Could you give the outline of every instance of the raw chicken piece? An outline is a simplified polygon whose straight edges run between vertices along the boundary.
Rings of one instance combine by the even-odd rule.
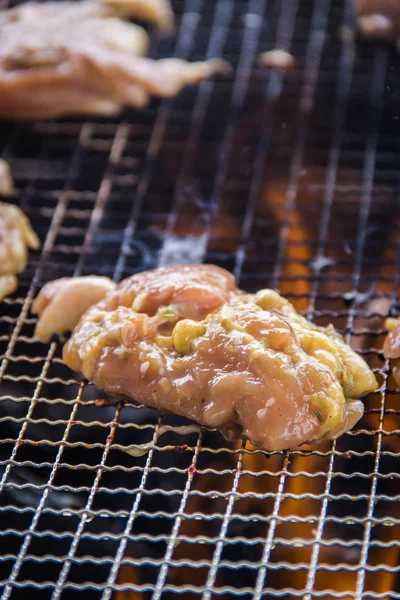
[[[120,283],[117,291],[115,282],[106,277],[90,276],[63,278],[47,283],[42,289],[32,305],[32,312],[40,316],[35,331],[35,337],[42,341],[48,341],[53,334],[72,331],[81,317],[88,309],[106,296],[111,290],[115,290],[115,303],[131,305],[136,311],[157,312],[161,301],[174,306],[174,313],[169,309],[164,314],[165,323],[177,321],[178,316],[183,317],[199,318],[204,314],[220,306],[238,292],[234,284],[233,276],[219,269],[213,270],[201,268],[191,277],[189,289],[186,285],[186,269],[180,269],[171,280],[169,268],[145,272],[138,277],[131,277]],[[200,304],[197,297],[201,298]]]
[[[35,337],[43,341],[48,341],[54,333],[61,334],[72,330],[83,314],[92,306],[104,298],[108,292],[115,289],[116,284],[110,278],[95,276],[85,276],[74,278],[63,278],[50,282],[43,287],[32,306],[32,312],[41,315],[35,331]]]
[[[168,0],[99,0],[91,0],[101,4],[103,13],[108,16],[113,15],[121,18],[145,21],[155,24],[159,30],[165,33],[171,33],[174,28],[174,15],[170,4]]]
[[[395,319],[393,318],[388,318],[385,322],[385,326],[389,332],[385,340],[383,348],[384,357],[387,359],[394,359],[393,375],[398,386],[400,387],[400,318]]]
[[[0,301],[7,296],[11,294],[17,290],[18,284],[17,278],[13,275],[4,275],[0,277]]]
[[[369,38],[379,38],[383,39],[400,37],[400,0],[358,0],[358,25],[360,30],[363,35]]]
[[[290,69],[294,67],[296,63],[294,56],[288,52],[282,49],[274,49],[269,51],[261,53],[258,57],[259,62],[263,67],[273,68]]]
[[[350,429],[363,414],[363,405],[357,398],[377,388],[377,383],[367,364],[350,349],[332,327],[319,328],[297,313],[289,302],[271,290],[263,290],[255,294],[246,294],[236,288],[232,275],[218,267],[207,265],[187,265],[159,269],[135,275],[123,281],[101,301],[82,316],[63,352],[65,362],[109,394],[192,419],[207,427],[218,428],[229,438],[242,435],[261,448],[271,451],[293,447],[310,440],[331,439]],[[66,297],[63,310],[68,310],[69,302]]]
[[[14,187],[12,178],[10,168],[7,162],[0,158],[0,196],[5,196],[12,195]],[[0,275],[0,300],[12,293],[16,290],[18,283],[16,277],[13,275]],[[0,245],[1,243],[1,237],[0,239]]]
[[[83,2],[46,3],[42,4],[29,3],[15,9],[0,12],[1,35],[0,40],[0,116],[24,119],[52,118],[73,113],[82,113],[112,115],[117,113],[125,106],[142,107],[147,104],[151,95],[167,97],[176,95],[184,86],[198,82],[212,74],[227,71],[226,62],[217,59],[204,62],[192,63],[176,59],[153,60],[145,57],[148,47],[147,33],[139,26],[122,21],[119,17],[139,16],[154,20],[165,29],[171,27],[172,19],[169,4],[164,0],[83,0]]]
[[[0,202],[0,300],[17,288],[17,281],[14,275],[24,270],[27,261],[28,249],[37,249],[40,245],[39,240],[30,225],[29,221],[22,211],[16,206],[4,202]]]
[[[7,162],[0,158],[0,196],[8,196],[12,194],[14,189],[14,186],[10,168]]]
[[[66,0],[61,4],[57,2],[48,2],[44,3],[29,2],[8,10],[0,11],[0,25],[16,22],[25,25],[27,33],[31,27],[41,27],[49,25],[60,26],[60,19],[64,22],[66,26],[77,25],[84,21],[88,22],[91,19],[108,19],[113,17],[146,21],[154,24],[163,32],[172,32],[174,25],[174,18],[171,6],[168,0],[83,0],[79,2]],[[107,27],[107,21],[103,21],[103,26]],[[45,33],[52,34],[47,30]]]

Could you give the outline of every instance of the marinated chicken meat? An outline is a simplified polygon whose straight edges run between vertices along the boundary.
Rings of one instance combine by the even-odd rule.
[[[29,222],[29,221],[19,207],[4,202],[0,202],[0,299],[16,290],[17,284],[16,274],[24,270],[27,262],[28,252],[28,248],[36,249],[40,246],[39,241]]]
[[[294,56],[288,52],[282,49],[276,49],[271,50],[261,53],[258,58],[260,65],[268,68],[272,68],[291,69],[295,66],[296,62]]]
[[[7,162],[0,158],[0,196],[8,196],[12,194],[14,187],[10,168]],[[17,286],[17,281],[14,275],[0,275],[0,300],[14,292]],[[0,254],[1,252],[1,240],[0,242]],[[1,239],[1,233],[0,235],[0,241]]]
[[[0,300],[12,293],[16,290],[18,283],[15,274],[24,270],[27,260],[27,252],[28,248],[36,249],[39,245],[39,241],[32,229],[27,218],[19,208],[8,203],[0,202]],[[0,196],[8,196],[12,194],[14,190],[14,185],[10,168],[7,162],[0,158]]]
[[[364,361],[349,348],[333,327],[319,328],[298,314],[290,303],[268,288],[249,295],[236,288],[233,276],[225,270],[210,265],[187,265],[162,268],[129,277],[108,292],[103,299],[84,313],[63,350],[64,362],[74,370],[79,371],[99,388],[116,397],[190,418],[207,427],[220,429],[227,438],[244,436],[257,446],[269,451],[285,449],[313,440],[335,438],[352,427],[363,415],[363,404],[358,398],[377,388],[376,379]],[[58,311],[67,311],[76,294],[83,295],[84,289],[76,290],[79,279],[49,284],[40,292],[35,311],[41,314],[43,305],[50,306],[68,285],[68,290]],[[43,339],[50,335],[41,336],[41,316],[36,333]],[[54,330],[58,330],[57,315],[54,315]],[[48,293],[49,286],[54,286],[55,293]]]
[[[10,168],[8,164],[4,159],[0,159],[0,196],[8,196],[12,194],[14,190],[14,186]]]
[[[115,289],[116,285],[112,280],[106,277],[93,276],[72,278],[63,278],[51,282],[44,286],[41,292],[35,300],[32,306],[32,312],[42,315],[36,327],[35,334],[37,338],[46,341],[55,333],[62,334],[73,329],[83,314],[92,306],[104,298],[109,291]]]
[[[365,37],[380,39],[400,38],[400,0],[358,0],[358,25],[361,32]]]
[[[140,18],[154,21],[162,30],[171,30],[173,20],[168,0],[84,0],[80,2],[50,2],[42,4],[28,3],[10,10],[0,11],[0,116],[23,119],[51,118],[68,114],[81,113],[110,115],[118,113],[124,106],[144,107],[151,96],[170,97],[176,95],[184,86],[196,83],[215,73],[227,71],[226,61],[216,59],[203,62],[192,63],[173,58],[156,61],[144,56],[148,49],[148,37],[144,29],[137,25],[121,20],[125,18]]]
[[[387,359],[394,361],[393,371],[393,375],[398,386],[400,387],[400,318],[396,319],[394,318],[390,318],[385,320],[385,326],[388,330],[388,334],[385,340],[383,349],[384,357]]]
[[[0,274],[0,301],[4,299],[7,296],[11,294],[17,290],[18,284],[17,278],[13,275],[7,275],[1,276]]]
[[[34,25],[41,27],[42,23],[38,19],[45,21],[47,25],[52,25],[59,27],[61,18],[67,25],[76,25],[89,19],[106,19],[110,18],[133,19],[152,23],[161,31],[168,33],[172,31],[174,26],[174,18],[171,6],[168,0],[83,0],[78,2],[67,0],[61,4],[53,1],[45,3],[28,2],[7,10],[0,11],[0,25],[16,22],[23,23],[27,30]],[[107,27],[107,22],[103,21],[103,26]]]

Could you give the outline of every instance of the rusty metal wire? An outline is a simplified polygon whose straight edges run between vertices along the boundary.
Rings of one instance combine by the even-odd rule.
[[[42,241],[41,251],[33,252],[16,294],[0,305],[0,593],[3,600],[31,597],[63,600],[77,597],[118,600],[216,598],[397,598],[399,593],[400,511],[399,506],[400,408],[389,364],[383,359],[384,317],[399,315],[397,303],[400,259],[399,180],[398,174],[400,119],[396,73],[398,58],[390,45],[366,43],[351,37],[353,6],[350,0],[304,2],[268,0],[175,0],[178,25],[175,40],[154,39],[153,56],[173,55],[193,60],[224,55],[235,66],[231,79],[205,82],[172,100],[155,101],[142,112],[127,111],[119,118],[0,125],[0,152],[11,163],[16,181],[15,201],[26,211]],[[95,388],[73,374],[61,361],[61,340],[42,345],[32,339],[35,320],[30,313],[31,303],[42,283],[56,277],[89,273],[104,274],[119,280],[135,271],[183,261],[211,261],[233,271],[240,285],[251,292],[261,286],[276,287],[317,324],[332,322],[368,361],[378,377],[379,389],[366,400],[365,416],[355,429],[335,442],[267,454],[246,444],[228,444],[220,435],[174,417],[159,415],[147,408],[109,404]],[[297,66],[289,72],[258,67],[256,55],[277,46],[294,54]]]

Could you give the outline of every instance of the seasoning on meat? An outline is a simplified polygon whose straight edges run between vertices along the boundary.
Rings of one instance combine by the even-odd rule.
[[[286,449],[309,441],[335,438],[352,427],[363,415],[363,405],[358,398],[377,388],[376,379],[364,361],[349,347],[332,327],[317,327],[298,314],[290,303],[273,291],[267,289],[249,295],[236,288],[233,276],[225,270],[209,265],[187,265],[159,269],[135,275],[123,281],[81,317],[63,351],[65,363],[109,394],[192,419],[207,427],[217,428],[228,437],[243,435],[257,446],[269,451]],[[64,311],[69,309],[68,295],[73,293],[73,282],[64,297]]]
[[[28,256],[28,248],[37,249],[40,245],[39,240],[35,233],[32,229],[28,219],[24,214],[19,207],[8,203],[0,202],[0,300],[17,289],[17,281],[15,274],[22,272],[25,268]]]
[[[176,95],[184,86],[196,83],[213,74],[227,72],[227,62],[217,59],[194,63],[172,58],[157,61],[146,57],[148,46],[148,37],[144,29],[137,25],[120,20],[129,17],[142,18],[154,21],[164,30],[171,30],[173,20],[168,0],[84,0],[80,2],[68,2],[28,3],[10,10],[0,11],[0,117],[27,119],[51,118],[76,113],[112,115],[118,113],[125,106],[144,107],[152,96],[169,97]]]

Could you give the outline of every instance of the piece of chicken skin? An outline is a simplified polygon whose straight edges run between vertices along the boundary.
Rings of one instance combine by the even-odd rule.
[[[176,95],[184,86],[196,83],[213,74],[227,71],[227,62],[217,59],[196,63],[171,58],[158,61],[144,57],[148,48],[148,38],[146,32],[139,26],[122,21],[118,16],[133,16],[132,6],[144,8],[145,1],[123,0],[105,1],[83,0],[83,2],[73,2],[34,4],[29,3],[15,9],[0,12],[2,32],[0,39],[0,117],[21,119],[43,119],[75,114],[97,114],[110,115],[117,114],[126,106],[141,108],[147,104],[151,96],[170,97]],[[150,0],[149,7],[164,7],[164,13],[169,11],[167,2]]]
[[[19,207],[0,201],[0,300],[17,289],[17,281],[15,274],[22,272],[26,266],[28,255],[28,249],[38,249],[40,245],[39,240],[32,228],[28,219]]]
[[[105,297],[107,293],[115,289],[116,285],[112,280],[106,277],[94,276],[84,276],[75,278],[63,278],[50,282],[43,287],[32,306],[32,313],[41,315],[35,330],[35,338],[45,342],[49,340],[54,333],[62,334],[73,329],[83,314],[93,305],[97,303]]]
[[[263,290],[255,294],[245,294],[236,288],[231,274],[215,266],[203,265],[188,265],[158,269],[133,276],[123,281],[101,301],[82,316],[63,352],[65,363],[109,394],[192,419],[207,427],[218,428],[228,437],[240,434],[267,451],[283,450],[313,440],[335,438],[352,427],[363,414],[363,405],[357,398],[377,388],[377,383],[372,372],[332,328],[318,328],[299,315],[287,301],[271,290]]]

